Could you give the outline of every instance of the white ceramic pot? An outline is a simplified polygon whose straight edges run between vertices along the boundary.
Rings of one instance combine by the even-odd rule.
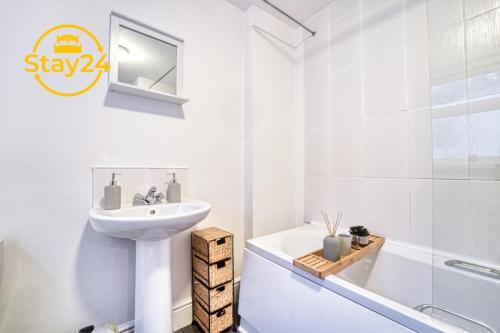
[[[352,240],[352,236],[347,234],[341,234],[337,237],[339,237],[341,244],[341,256],[344,257],[350,254],[351,252]]]

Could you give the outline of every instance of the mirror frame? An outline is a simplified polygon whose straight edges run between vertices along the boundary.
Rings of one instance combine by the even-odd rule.
[[[182,97],[183,69],[182,61],[183,57],[183,46],[184,40],[174,35],[170,34],[126,16],[113,10],[110,15],[110,33],[109,56],[109,61],[111,66],[108,76],[108,80],[109,90],[168,102],[180,105],[186,103],[189,99]],[[118,65],[119,31],[120,25],[177,47],[177,58],[176,95],[164,92],[141,88],[133,85],[118,81]]]

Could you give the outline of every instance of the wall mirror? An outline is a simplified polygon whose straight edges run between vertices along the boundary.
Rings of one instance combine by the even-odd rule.
[[[186,98],[182,97],[182,62],[183,40],[177,37],[132,19],[116,12],[111,12],[110,44],[110,61],[111,67],[109,73],[109,90],[180,104],[187,102]]]

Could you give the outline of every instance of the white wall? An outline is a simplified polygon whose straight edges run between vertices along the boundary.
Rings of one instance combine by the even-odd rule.
[[[299,130],[299,110],[295,99],[297,82],[297,50],[288,44],[296,45],[297,31],[256,6],[251,6],[246,13],[246,55],[245,64],[246,68],[245,87],[246,96],[245,111],[245,129],[246,155],[245,159],[246,191],[246,207],[247,237],[255,237],[293,227],[297,220],[297,202],[299,178],[299,148],[297,134]]]
[[[189,166],[190,195],[213,204],[211,215],[201,226],[215,225],[235,233],[236,274],[239,274],[243,241],[243,94],[244,14],[223,0],[115,1],[0,1],[0,42],[2,46],[0,85],[0,185],[0,238],[7,240],[0,253],[0,332],[74,332],[85,325],[107,321],[121,323],[133,320],[133,300],[135,251],[133,242],[103,237],[95,233],[87,223],[87,212],[91,205],[91,167],[96,166]],[[107,45],[109,26],[109,12],[114,9],[185,39],[184,92],[191,100],[182,108],[150,100],[107,92],[107,78],[101,79],[95,88],[80,97],[64,98],[46,93],[24,70],[24,55],[29,52],[39,35],[50,27],[64,23],[74,23],[86,27]],[[174,303],[181,304],[190,296],[190,263],[175,254],[189,251],[189,230],[173,240],[173,285]]]
[[[305,213],[305,220],[320,220],[320,208],[333,214],[343,211],[343,226],[364,224],[373,232],[393,238],[430,246],[432,238],[432,154],[430,106],[430,89],[427,38],[427,13],[425,0],[338,0],[310,20],[309,24],[320,32],[306,43],[304,53]]]

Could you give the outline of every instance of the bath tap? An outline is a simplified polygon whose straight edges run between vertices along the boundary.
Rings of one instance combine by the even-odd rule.
[[[139,193],[135,194],[133,201],[133,206],[148,205],[152,205],[160,203],[162,203],[165,197],[162,192],[157,192],[157,188],[154,186],[149,189],[149,190],[146,195],[147,196],[144,196]]]

